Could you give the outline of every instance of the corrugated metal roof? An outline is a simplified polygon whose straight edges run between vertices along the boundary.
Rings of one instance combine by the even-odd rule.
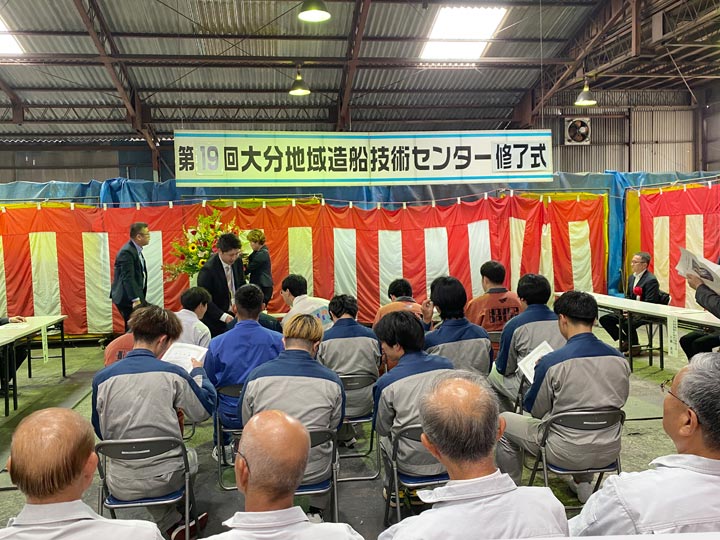
[[[321,25],[298,21],[299,0],[166,0],[158,3],[145,0],[96,0],[121,55],[133,58],[125,68],[129,75],[128,95],[133,87],[149,109],[154,128],[161,133],[171,132],[176,119],[184,119],[194,127],[219,128],[226,124],[205,122],[210,117],[267,118],[267,122],[243,123],[241,129],[333,130],[343,92],[343,73],[348,67],[348,39],[351,35],[356,1],[329,1],[332,18]],[[441,5],[398,1],[371,2],[351,91],[349,129],[378,130],[479,129],[506,128],[509,122],[479,119],[511,117],[513,107],[540,80],[541,66],[480,66],[473,69],[432,69],[420,64],[419,56]],[[108,124],[93,123],[3,125],[0,134],[56,134],[74,138],[83,133],[111,138],[136,133],[128,124],[115,124],[125,106],[72,0],[25,0],[5,3],[0,14],[11,30],[36,33],[17,37],[27,52],[45,56],[29,64],[0,62],[0,77],[30,109],[43,105],[59,109],[48,117],[62,117],[62,107],[103,105],[87,119],[107,114]],[[591,6],[511,6],[494,41],[485,50],[485,57],[553,59],[562,56],[603,0],[598,0]],[[314,93],[304,98],[293,98],[286,93],[295,75],[294,62],[303,63],[302,75]],[[640,100],[637,104],[687,104],[687,92],[677,92],[664,98]],[[571,104],[576,92],[570,90],[553,98],[553,107]],[[203,64],[219,56],[231,57],[232,67]],[[386,59],[387,66],[366,65],[373,59]],[[148,64],[148,56],[160,57],[164,62]],[[241,66],[250,56],[258,67]],[[3,94],[0,101],[7,109],[10,97]],[[331,66],[312,66],[313,62],[332,62]],[[75,65],[84,60],[98,65]],[[41,118],[34,111],[25,118]],[[662,0],[646,0],[653,6]]]

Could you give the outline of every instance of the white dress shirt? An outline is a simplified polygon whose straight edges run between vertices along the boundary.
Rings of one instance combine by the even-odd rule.
[[[339,523],[310,523],[306,515],[300,507],[295,506],[287,509],[263,512],[237,512],[233,517],[222,523],[232,530],[208,538],[207,540],[274,540],[364,540],[359,534],[347,524]]]
[[[49,504],[26,504],[17,517],[11,518],[6,528],[0,530],[0,539],[9,538],[16,540],[41,540],[61,538],[76,540],[162,540],[162,536],[156,525],[148,521],[134,520],[108,519],[100,516],[80,500],[70,502]]]
[[[175,313],[180,320],[183,329],[180,337],[176,342],[196,345],[207,348],[210,342],[211,336],[209,328],[203,323],[199,319],[194,311],[183,309]]]
[[[493,474],[475,479],[450,481],[444,486],[431,490],[418,490],[418,495],[424,503],[433,503],[433,508],[418,515],[407,518],[380,534],[377,540],[466,540],[470,538],[496,539],[514,538],[567,537],[568,527],[563,506],[554,496],[548,487],[517,487],[508,475],[496,470]]]
[[[689,454],[675,454],[657,458],[651,462],[655,469],[607,477],[601,490],[592,495],[579,515],[569,521],[572,536],[679,533],[720,531],[720,461]]]

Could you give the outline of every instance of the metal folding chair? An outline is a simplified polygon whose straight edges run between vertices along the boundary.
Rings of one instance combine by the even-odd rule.
[[[235,438],[239,438],[242,434],[242,429],[228,428],[223,426],[218,412],[219,408],[220,395],[238,399],[242,392],[243,384],[225,386],[217,389],[215,404],[215,431],[217,435],[217,446],[218,450],[217,469],[218,483],[222,490],[227,491],[235,490],[237,486],[224,484],[224,471],[228,468],[232,466],[226,458],[224,450],[223,435],[228,434]]]
[[[371,410],[368,414],[357,417],[347,417],[343,420],[345,424],[367,424],[371,425],[369,448],[364,452],[344,453],[339,456],[340,459],[357,458],[363,458],[368,456],[372,453],[375,445],[376,463],[375,470],[372,476],[364,476],[344,478],[339,478],[337,482],[342,482],[368,480],[373,480],[379,477],[380,471],[380,460],[379,445],[373,423],[373,411]],[[369,387],[375,384],[377,377],[370,375],[341,375],[340,378],[346,393],[353,390],[357,390]]]
[[[592,493],[599,489],[605,472],[621,472],[621,466],[619,453],[614,461],[603,466],[594,467],[583,469],[567,469],[549,463],[546,454],[546,446],[547,440],[553,426],[560,426],[572,429],[585,431],[603,430],[618,425],[618,432],[622,430],[625,418],[625,412],[619,409],[610,409],[606,410],[566,412],[554,415],[546,423],[540,445],[531,473],[528,485],[533,485],[540,463],[542,463],[544,485],[548,487],[548,471],[558,475],[571,475],[587,473],[599,474]]]
[[[337,488],[338,478],[337,437],[337,431],[329,429],[310,431],[311,449],[327,443],[331,443],[331,474],[328,479],[312,484],[302,484],[295,490],[295,496],[319,495],[330,492],[332,500],[333,522],[339,522],[339,509]]]
[[[397,522],[400,522],[402,518],[400,499],[400,488],[412,490],[426,487],[442,485],[450,480],[446,472],[438,475],[424,476],[417,476],[399,472],[397,456],[400,441],[405,438],[419,443],[423,428],[419,425],[412,425],[401,429],[393,440],[392,449],[392,454],[390,461],[392,469],[391,486],[391,491],[395,494]],[[389,525],[391,497],[388,493],[385,504],[384,522],[385,526]]]
[[[95,450],[101,459],[98,463],[98,470],[101,481],[101,486],[98,497],[98,514],[102,515],[104,508],[108,508],[112,518],[116,519],[115,509],[121,509],[139,507],[168,505],[176,503],[184,498],[185,537],[190,539],[190,526],[191,520],[197,521],[197,511],[187,455],[187,450],[183,441],[174,437],[156,437],[154,438],[119,440],[106,440],[97,444]],[[107,483],[106,475],[108,458],[115,461],[132,461],[151,458],[181,448],[185,474],[184,487],[160,497],[152,497],[126,501],[117,498],[110,493]],[[200,532],[198,527],[198,537]]]

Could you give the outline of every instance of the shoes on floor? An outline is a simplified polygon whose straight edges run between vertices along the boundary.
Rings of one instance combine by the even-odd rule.
[[[632,356],[635,357],[640,356],[643,352],[640,346],[633,346],[632,349]],[[623,353],[626,357],[630,357],[630,353],[631,352],[627,351]]]
[[[319,508],[310,506],[306,514],[309,522],[314,523],[324,523],[323,514],[323,510]]]
[[[413,490],[408,493],[404,490],[400,490],[400,499],[401,503],[404,503],[405,499],[409,494],[409,501],[412,506],[421,506],[425,504],[417,495],[416,490]],[[391,491],[390,496],[390,507],[393,508],[397,507],[397,503],[395,493]],[[388,493],[386,488],[383,488],[383,496],[386,501],[388,497]]]
[[[179,522],[168,530],[168,535],[171,540],[190,540],[197,538],[198,532],[203,530],[207,524],[208,518],[208,513],[204,512],[199,515],[197,521],[191,519],[189,526],[190,538],[186,538],[185,524],[184,519]]]
[[[352,438],[346,441],[338,441],[338,446],[352,449],[356,446],[357,441],[355,437],[352,437]]]
[[[234,465],[234,449],[232,444],[223,446],[223,454],[224,454],[222,458],[219,456],[218,448],[216,445],[213,449],[212,453],[212,457],[216,462],[221,458],[223,463],[223,464]]]
[[[593,482],[575,482],[570,476],[566,481],[566,482],[570,489],[577,497],[581,504],[585,504],[593,492],[594,486]]]

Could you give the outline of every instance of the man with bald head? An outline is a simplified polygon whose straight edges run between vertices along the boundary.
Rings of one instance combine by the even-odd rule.
[[[235,461],[235,472],[238,489],[245,495],[245,511],[237,513],[223,524],[232,530],[210,537],[217,540],[282,538],[286,540],[362,540],[361,536],[347,524],[333,523],[311,523],[301,508],[293,505],[294,492],[301,482],[306,468],[310,445],[309,433],[301,422],[288,414],[278,410],[265,410],[253,416],[245,425]]]
[[[567,536],[568,528],[563,506],[547,487],[517,487],[509,476],[500,472],[494,462],[495,445],[502,435],[505,424],[499,413],[497,397],[482,375],[462,370],[445,372],[422,397],[420,403],[420,417],[423,430],[420,441],[436,459],[446,467],[450,480],[445,486],[430,490],[419,491],[418,495],[423,502],[434,504],[433,508],[415,516],[409,517],[380,534],[379,540],[441,539],[446,540],[476,538],[481,531],[484,539],[554,537]]]
[[[7,527],[0,530],[0,538],[10,538],[20,540],[37,540],[45,538],[72,538],[76,540],[108,540],[132,538],[136,540],[161,540],[162,536],[156,525],[147,521],[106,519],[98,515],[80,499],[92,483],[98,461],[94,448],[95,440],[91,424],[72,409],[51,408],[34,412],[20,423],[13,435],[10,456],[7,465],[12,481],[26,497],[26,504],[18,516],[11,519]]]
[[[678,453],[657,458],[651,462],[653,469],[608,477],[601,489],[590,497],[579,515],[569,521],[571,536],[626,535],[673,533],[720,532],[720,407],[720,353],[700,353],[672,379],[660,385],[665,393],[663,405],[663,428],[675,446]]]

